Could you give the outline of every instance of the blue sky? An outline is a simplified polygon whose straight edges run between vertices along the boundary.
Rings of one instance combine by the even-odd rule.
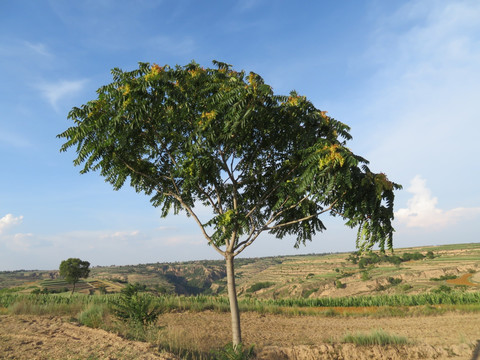
[[[94,98],[96,89],[111,81],[110,69],[117,66],[127,71],[136,68],[138,61],[172,65],[188,63],[193,59],[204,66],[210,66],[213,59],[233,64],[235,69],[258,72],[280,95],[294,89],[309,98],[320,109],[352,127],[350,149],[370,160],[372,170],[385,172],[391,180],[404,185],[404,190],[397,192],[394,246],[399,247],[433,244],[479,242],[476,226],[480,220],[480,193],[477,180],[480,176],[478,135],[480,128],[480,1],[302,1],[159,1],[87,0],[83,1],[5,0],[0,2],[0,175],[0,270],[31,269],[56,269],[65,258],[78,257],[95,265],[127,264],[219,258],[218,254],[207,246],[193,220],[180,215],[161,219],[159,210],[152,207],[146,197],[126,188],[116,192],[96,173],[81,175],[72,163],[75,153],[59,153],[62,142],[54,136],[72,125],[66,116],[69,110]],[[242,254],[248,257],[289,254],[347,251],[355,250],[355,231],[345,228],[340,221],[326,218],[327,231],[317,235],[312,243],[295,251],[292,239],[279,240],[263,235]]]

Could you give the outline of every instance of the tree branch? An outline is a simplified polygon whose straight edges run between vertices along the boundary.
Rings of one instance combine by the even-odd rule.
[[[301,222],[307,220],[311,219],[326,212],[331,211],[332,211],[334,204],[335,206],[336,201],[332,203],[330,207],[321,211],[303,218],[294,220],[286,223],[277,224],[277,225],[270,227],[263,227],[262,230],[271,230],[283,227]]]
[[[165,193],[165,195],[174,197],[182,206],[194,219],[200,228],[204,236],[207,240],[209,244],[213,246],[213,247],[220,255],[225,256],[225,252],[223,251],[214,244],[211,238],[207,233],[203,225],[196,214],[189,205],[187,205],[179,195],[172,193]]]

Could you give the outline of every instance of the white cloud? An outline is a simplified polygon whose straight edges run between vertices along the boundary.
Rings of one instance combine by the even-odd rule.
[[[118,231],[111,233],[106,233],[102,235],[101,236],[102,239],[120,239],[125,240],[129,238],[136,237],[140,234],[140,231],[136,230],[132,231]]]
[[[457,223],[462,220],[465,220],[480,215],[480,207],[472,208],[456,208],[449,210],[442,210],[437,207],[438,199],[432,196],[431,190],[426,187],[426,180],[418,175],[411,180],[411,186],[406,190],[414,195],[407,203],[408,208],[399,209],[395,214],[395,218],[408,227],[431,229],[435,230],[444,228]]]
[[[50,83],[46,83],[46,82],[38,84],[37,86],[40,90],[43,96],[47,99],[54,109],[58,110],[58,102],[65,98],[73,96],[83,90],[87,82],[86,78],[79,80],[75,80],[71,81],[67,80],[61,80],[56,82]]]
[[[27,251],[37,242],[34,238],[32,233],[18,233],[9,238],[9,240],[6,244],[7,247],[12,250],[17,251]]]
[[[1,234],[8,228],[21,223],[23,219],[23,216],[14,217],[12,214],[8,214],[1,218],[0,219],[0,234]]]

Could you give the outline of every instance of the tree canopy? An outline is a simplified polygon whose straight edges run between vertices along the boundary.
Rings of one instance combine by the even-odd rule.
[[[76,283],[78,282],[80,278],[87,278],[90,272],[89,265],[91,264],[87,261],[83,261],[77,258],[70,258],[61,262],[59,270],[60,270],[60,275],[69,283],[73,284],[72,294],[74,292]]]
[[[196,221],[207,242],[228,260],[232,259],[256,240],[261,233],[267,232],[279,238],[291,235],[296,238],[295,246],[307,243],[318,232],[325,230],[322,214],[342,217],[349,227],[358,227],[357,246],[365,251],[377,244],[383,249],[392,247],[394,190],[401,187],[389,180],[385,174],[371,172],[365,159],[353,153],[345,144],[350,138],[349,127],[318,109],[305,97],[292,92],[288,96],[276,95],[258,74],[232,70],[230,65],[214,61],[214,68],[204,68],[194,62],[183,66],[170,67],[140,63],[137,70],[126,72],[119,69],[112,69],[113,82],[98,89],[98,98],[71,110],[69,117],[75,124],[57,136],[66,139],[61,151],[75,147],[77,154],[74,164],[83,166],[81,172],[98,171],[117,191],[128,181],[135,190],[149,195],[152,205],[162,209],[162,216],[184,211]],[[213,213],[209,219],[200,219],[196,209],[199,204],[209,207]]]

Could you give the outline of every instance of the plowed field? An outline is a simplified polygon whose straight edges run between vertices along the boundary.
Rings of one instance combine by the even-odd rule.
[[[476,359],[480,348],[480,314],[469,314],[449,313],[439,316],[430,316],[399,318],[337,317],[262,315],[255,313],[242,313],[242,320],[244,341],[248,344],[255,344],[260,359],[399,359]],[[88,328],[71,323],[67,319],[56,317],[20,316],[0,315],[0,359],[39,359],[177,359],[173,355],[161,352],[154,345],[126,340],[116,335],[101,330]],[[199,313],[162,314],[158,324],[163,327],[158,336],[165,342],[178,345],[190,344],[200,351],[204,351],[221,346],[230,341],[230,314],[206,311]],[[350,344],[341,344],[340,339],[347,333],[366,333],[379,328],[396,335],[406,336],[413,344],[402,346],[379,346],[361,347]]]

